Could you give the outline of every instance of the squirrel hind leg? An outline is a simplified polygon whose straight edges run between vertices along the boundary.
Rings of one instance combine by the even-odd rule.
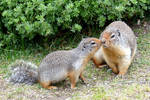
[[[55,86],[51,86],[51,82],[40,82],[40,84],[43,88],[48,89],[57,89],[57,87]]]
[[[97,68],[104,68],[102,67],[106,66],[106,62],[101,58],[102,59],[97,59],[94,57],[93,56],[92,60],[94,64]]]

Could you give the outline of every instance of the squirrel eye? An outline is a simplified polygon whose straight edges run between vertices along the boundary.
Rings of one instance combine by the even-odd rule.
[[[111,38],[114,38],[115,36],[116,35],[112,35]]]
[[[84,51],[86,47],[87,46],[83,45],[82,51]]]
[[[97,44],[93,41],[91,41],[91,45]]]

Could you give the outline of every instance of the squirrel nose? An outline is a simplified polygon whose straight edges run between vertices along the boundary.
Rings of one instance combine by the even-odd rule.
[[[106,40],[104,39],[102,39],[102,44],[105,44],[106,42]]]

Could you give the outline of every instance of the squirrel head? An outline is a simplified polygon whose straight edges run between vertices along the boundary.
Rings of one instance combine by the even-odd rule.
[[[100,47],[101,45],[101,41],[99,39],[93,38],[86,38],[82,39],[82,40],[79,45],[78,47],[79,47],[82,53],[82,54],[86,55],[90,54],[94,54]]]
[[[121,37],[121,34],[119,30],[112,30],[114,31],[110,30],[112,31],[104,31],[101,35],[100,40],[102,41],[102,45],[105,49],[106,48],[116,45],[114,44],[118,44]]]

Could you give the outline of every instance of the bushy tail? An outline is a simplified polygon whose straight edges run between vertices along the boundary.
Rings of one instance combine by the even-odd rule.
[[[34,85],[32,84],[37,83],[38,77],[37,66],[31,63],[32,62],[27,62],[23,60],[17,60],[16,62],[11,65],[10,64],[11,70],[11,74],[10,79],[9,81],[13,83],[22,83],[30,85]]]

